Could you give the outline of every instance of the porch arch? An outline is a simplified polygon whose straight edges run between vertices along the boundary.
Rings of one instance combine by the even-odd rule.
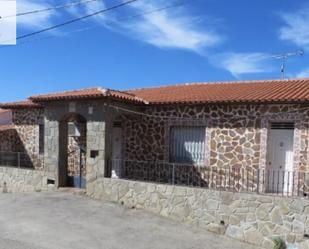
[[[59,124],[59,154],[58,177],[59,187],[72,187],[85,188],[86,182],[85,178],[86,176],[86,154],[87,126],[87,119],[79,113],[67,113],[60,119]]]

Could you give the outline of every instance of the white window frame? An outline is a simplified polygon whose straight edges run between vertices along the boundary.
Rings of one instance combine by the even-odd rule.
[[[208,148],[207,133],[207,128],[206,124],[202,123],[203,124],[185,124],[187,123],[181,124],[182,123],[174,125],[172,124],[170,125],[168,131],[168,142],[167,140],[169,150],[168,152],[169,162],[174,163],[178,163],[180,164],[185,163],[183,164],[189,163],[195,165],[205,165],[208,156],[207,152]],[[185,128],[196,128],[194,127],[205,129],[204,134],[204,153],[203,157],[201,161],[194,161],[194,160],[191,162],[180,161],[174,160],[175,156],[172,155],[174,149],[172,144],[173,134],[172,135],[173,129],[174,129],[180,128],[178,129]]]

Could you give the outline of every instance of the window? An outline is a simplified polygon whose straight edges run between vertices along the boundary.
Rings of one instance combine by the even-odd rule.
[[[44,130],[44,126],[45,125],[41,124],[39,126],[39,154],[44,154],[44,134],[45,134]]]
[[[76,137],[80,137],[81,136],[79,128],[77,124],[78,123],[70,122],[68,124],[68,136]]]
[[[204,163],[206,154],[205,142],[206,134],[206,127],[200,126],[177,126],[171,127],[170,140],[170,158],[172,162],[183,163],[187,163],[200,164]]]

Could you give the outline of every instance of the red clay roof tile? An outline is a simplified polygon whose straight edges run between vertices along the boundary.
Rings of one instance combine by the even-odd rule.
[[[296,79],[292,80],[274,80],[252,81],[221,82],[213,83],[198,83],[149,88],[130,90],[128,92],[148,101],[149,103],[154,104],[188,103],[219,103],[260,102],[294,102],[309,101],[309,79]]]
[[[85,99],[100,98],[104,97],[108,97],[117,99],[125,101],[140,102],[145,102],[141,99],[140,99],[132,94],[126,92],[109,89],[108,89],[97,87],[98,88],[78,89],[80,90],[67,91],[58,93],[54,93],[41,95],[31,96],[30,99],[31,100],[35,102],[41,102],[59,100],[64,100]]]
[[[15,126],[11,124],[9,125],[0,125],[0,131],[5,131],[15,129]]]
[[[243,81],[225,82],[200,83],[196,83],[149,88],[137,89],[125,91],[120,91],[102,88],[100,87],[40,95],[30,97],[27,101],[9,103],[5,104],[0,104],[0,107],[7,109],[10,108],[38,108],[42,107],[39,103],[48,101],[67,100],[89,99],[98,98],[111,98],[126,102],[149,104],[187,104],[210,103],[259,103],[282,102],[309,102],[309,78],[307,79],[275,80]]]
[[[37,103],[35,103],[30,100],[24,100],[26,101],[22,101],[7,103],[2,103],[0,104],[0,108],[7,109],[17,109],[22,108],[20,109],[27,108],[43,108],[43,106]]]

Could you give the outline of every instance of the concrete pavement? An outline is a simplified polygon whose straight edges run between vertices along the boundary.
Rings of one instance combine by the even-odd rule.
[[[17,194],[0,194],[0,249],[124,249],[228,249],[257,249],[255,247],[224,237],[201,230],[139,210],[128,209],[113,203],[96,201],[83,196],[74,195],[70,193],[53,192],[45,193]]]

